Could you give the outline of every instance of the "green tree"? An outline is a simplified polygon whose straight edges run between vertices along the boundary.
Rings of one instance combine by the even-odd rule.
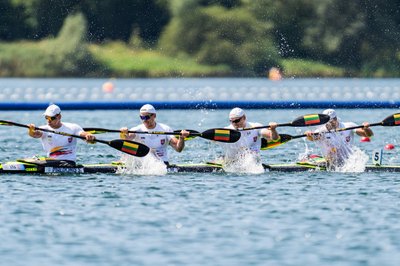
[[[22,10],[26,18],[19,23],[25,23],[30,30],[29,34],[24,39],[41,39],[50,36],[56,36],[62,26],[65,19],[70,13],[74,13],[77,9],[80,0],[11,0],[14,5]]]
[[[87,23],[85,17],[80,13],[68,16],[65,21],[63,26],[56,39],[52,41],[51,40],[48,60],[46,68],[53,71],[58,75],[65,76],[69,76],[86,74],[92,70],[96,65],[88,50],[86,45]]]
[[[274,35],[274,41],[279,45],[279,54],[283,57],[307,58],[310,54],[308,50],[302,45],[303,37],[308,26],[314,24],[315,14],[315,8],[314,1],[306,0],[282,0],[278,1],[274,0],[242,0],[244,6],[260,21],[268,25]]]
[[[29,29],[25,23],[23,23],[25,16],[22,8],[14,5],[8,0],[0,0],[0,40],[13,40],[17,38],[21,38],[27,35],[29,31]]]
[[[83,1],[79,0],[7,0],[12,2],[14,6],[19,8],[24,16],[24,19],[18,22],[25,24],[30,31],[24,37],[27,39],[41,39],[50,36],[55,36],[61,28],[66,17],[77,12],[82,12],[88,20],[88,35],[90,40],[95,41],[102,41],[107,39],[128,41],[133,31],[134,27],[138,27],[142,38],[149,43],[153,43],[157,40],[162,29],[169,19],[169,15],[167,7],[167,0],[87,0]]]
[[[81,8],[88,19],[89,23],[89,38],[93,41],[102,41],[106,39],[119,39],[128,42],[134,29],[137,28],[140,32],[140,36],[146,43],[153,43],[157,40],[162,29],[169,19],[169,15],[166,0],[106,0],[87,0],[82,3]]]
[[[316,12],[317,16],[314,24],[309,26],[306,31],[303,42],[304,46],[314,55],[314,59],[318,57],[333,64],[345,66],[358,69],[361,69],[369,75],[377,71],[381,72],[385,70],[391,73],[399,72],[399,62],[394,58],[400,44],[400,10],[393,7],[398,6],[398,1],[390,0],[377,2],[373,1],[357,0],[353,1],[337,0],[319,1],[316,7]]]
[[[174,17],[163,33],[160,42],[160,48],[169,53],[177,55],[184,53],[195,57],[199,62],[207,64],[224,64],[241,73],[254,73],[259,74],[263,73],[272,66],[277,64],[278,55],[273,43],[268,27],[258,21],[244,8],[236,8],[228,9],[218,5],[207,7],[200,6],[198,1],[193,0],[182,3],[175,2],[172,6]]]

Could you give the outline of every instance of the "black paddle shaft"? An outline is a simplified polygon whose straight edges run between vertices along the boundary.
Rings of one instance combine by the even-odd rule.
[[[120,140],[120,139],[108,141],[103,140],[99,139],[96,139],[93,141],[105,144],[111,147],[133,156],[142,157],[148,154],[150,150],[146,145],[132,141],[128,140]],[[52,130],[36,127],[35,126],[35,130],[38,130],[51,133],[78,138],[81,139],[86,140],[86,138],[81,136]],[[21,127],[27,128],[31,128],[27,125],[9,121],[0,120],[0,123]]]

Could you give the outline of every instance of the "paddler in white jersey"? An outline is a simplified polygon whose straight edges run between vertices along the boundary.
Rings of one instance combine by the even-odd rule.
[[[153,154],[167,165],[169,165],[169,162],[167,150],[168,145],[172,146],[177,152],[181,152],[185,146],[185,137],[189,136],[190,132],[183,130],[180,133],[179,138],[177,138],[173,135],[142,134],[128,133],[128,127],[124,127],[120,129],[121,133],[120,135],[121,139],[133,140],[144,144],[150,148]],[[145,104],[140,108],[139,115],[143,123],[130,129],[129,131],[150,132],[173,132],[173,130],[168,126],[164,124],[156,122],[156,116],[157,116],[155,108],[149,104]]]
[[[29,128],[28,135],[34,138],[41,138],[42,145],[47,154],[48,157],[59,161],[59,166],[75,166],[76,156],[76,150],[77,138],[53,133],[35,130],[35,124],[28,124]],[[60,107],[52,103],[45,111],[43,115],[47,121],[47,125],[40,126],[40,128],[76,135],[86,138],[86,141],[91,142],[95,141],[95,136],[83,130],[79,125],[72,123],[61,122],[62,115]],[[53,163],[54,166],[55,161]]]
[[[240,164],[241,157],[250,154],[254,155],[257,160],[259,160],[259,155],[261,148],[261,138],[264,138],[270,141],[279,141],[280,137],[276,129],[278,123],[272,122],[269,123],[270,128],[257,129],[241,131],[241,137],[237,142],[233,143],[223,143],[222,146],[225,152],[224,159],[225,164],[235,163],[239,162]],[[236,107],[230,111],[229,116],[230,125],[224,128],[239,130],[246,128],[250,128],[255,127],[262,126],[262,124],[253,122],[247,122],[245,112],[240,108]]]
[[[373,136],[373,131],[370,129],[368,121],[363,123],[363,128],[357,128],[357,129],[334,132],[338,129],[357,126],[354,122],[340,122],[340,120],[337,116],[336,111],[332,109],[326,109],[322,113],[330,116],[330,120],[325,124],[316,129],[314,132],[310,131],[306,131],[307,139],[311,141],[315,141],[320,147],[324,157],[327,161],[329,167],[333,169],[344,165],[346,160],[353,153],[352,147],[353,145],[354,133],[362,137],[369,137]]]

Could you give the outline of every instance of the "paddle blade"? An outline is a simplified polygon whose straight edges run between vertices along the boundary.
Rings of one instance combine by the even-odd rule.
[[[301,116],[297,118],[291,123],[293,125],[291,126],[301,127],[310,126],[321,125],[327,123],[330,119],[329,115],[321,114],[311,114],[307,115]]]
[[[280,134],[280,139],[277,141],[268,141],[264,138],[261,139],[261,150],[265,150],[269,149],[274,148],[283,144],[291,140],[292,138],[292,136],[287,134]]]
[[[189,135],[189,136],[185,138],[185,142],[187,140],[190,140],[200,135],[200,132],[199,132],[195,130],[186,129],[188,130],[185,130],[191,133],[191,135]],[[181,130],[174,130],[173,132],[178,134],[174,136],[176,137],[179,137]],[[193,134],[195,135],[192,135]]]
[[[146,145],[136,142],[128,140],[117,139],[109,142],[109,146],[113,147],[114,148],[130,155],[138,157],[143,157],[147,155],[149,153],[150,149]]]
[[[11,122],[3,120],[0,120],[0,125],[11,126],[15,125]]]
[[[239,131],[231,129],[221,128],[218,128],[214,129],[210,129],[205,131],[201,133],[200,137],[207,139],[216,141],[229,143],[233,143],[239,140],[241,135]]]
[[[109,132],[109,130],[100,128],[84,128],[82,129],[86,132],[88,132],[92,134],[101,134]]]
[[[382,122],[382,126],[399,126],[400,124],[400,113],[395,113],[397,114],[394,114],[385,118]]]

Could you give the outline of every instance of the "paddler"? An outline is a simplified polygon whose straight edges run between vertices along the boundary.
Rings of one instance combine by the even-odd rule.
[[[259,161],[259,156],[261,148],[261,138],[264,138],[271,142],[275,142],[279,141],[280,137],[276,129],[278,124],[275,122],[269,122],[269,128],[258,129],[241,131],[241,137],[237,142],[233,143],[225,144],[221,144],[224,150],[224,163],[229,164],[240,163],[241,159],[248,154],[252,154],[255,158],[255,159]],[[244,110],[238,107],[235,107],[230,111],[229,116],[230,125],[229,125],[224,128],[239,130],[241,130],[245,128],[249,128],[262,126],[260,123],[248,122]]]
[[[180,133],[179,137],[177,138],[173,135],[142,134],[128,133],[128,127],[124,127],[119,130],[121,131],[120,138],[123,139],[133,140],[144,144],[150,148],[152,152],[158,159],[162,161],[167,165],[169,165],[169,161],[168,157],[167,148],[169,146],[173,147],[177,152],[181,152],[185,146],[185,137],[189,136],[190,132],[183,130]],[[162,123],[156,122],[157,113],[154,107],[150,104],[145,104],[140,108],[139,112],[139,116],[142,122],[142,123],[130,129],[129,131],[152,132],[174,132],[168,125]]]
[[[49,158],[54,159],[58,161],[59,166],[70,166],[72,167],[76,165],[76,149],[77,139],[73,137],[37,130],[35,130],[35,124],[28,124],[29,128],[28,135],[34,138],[41,138],[42,145]],[[85,138],[87,142],[92,142],[95,140],[95,136],[90,133],[83,130],[81,126],[73,123],[61,122],[62,116],[60,107],[54,104],[48,106],[43,115],[47,121],[47,125],[40,126],[40,128],[77,135]],[[52,165],[55,165],[55,161],[52,160]]]
[[[353,151],[352,147],[353,145],[354,133],[362,137],[367,137],[369,138],[373,136],[373,132],[369,126],[369,122],[365,122],[361,125],[364,127],[355,129],[335,132],[338,129],[357,126],[357,124],[353,122],[341,122],[334,109],[325,109],[322,114],[329,115],[330,119],[327,123],[319,127],[314,131],[306,131],[307,139],[311,141],[315,141],[320,148],[328,164],[328,167],[334,170],[337,167],[343,166],[347,158],[351,155]]]

